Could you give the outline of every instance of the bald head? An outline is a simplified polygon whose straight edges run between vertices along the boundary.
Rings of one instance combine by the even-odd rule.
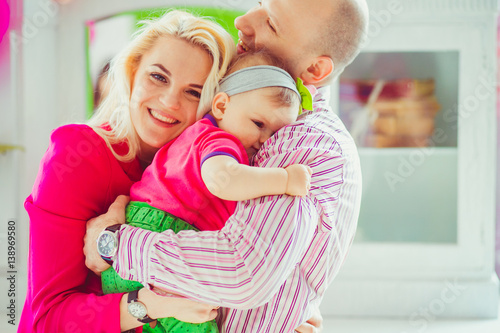
[[[365,0],[262,0],[257,6],[235,20],[235,25],[239,32],[239,41],[238,52],[242,53],[260,50],[265,50],[284,62],[293,77],[300,77],[305,83],[321,86],[339,75],[358,53],[368,27],[368,12]]]
[[[328,81],[337,77],[341,74],[345,67],[350,64],[359,53],[361,47],[367,34],[369,16],[368,12],[368,8],[365,0],[321,0],[324,4],[325,12],[330,13],[320,19],[324,20],[319,26],[318,37],[312,47],[318,55],[325,55],[331,57],[335,67],[333,73],[328,79]]]

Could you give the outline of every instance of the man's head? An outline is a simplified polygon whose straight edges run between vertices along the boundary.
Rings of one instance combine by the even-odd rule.
[[[368,27],[368,10],[365,0],[264,0],[246,14],[235,19],[235,25],[239,32],[240,41],[238,47],[238,53],[263,49],[284,61],[293,77],[300,77],[305,83],[320,86],[337,77],[359,52]]]

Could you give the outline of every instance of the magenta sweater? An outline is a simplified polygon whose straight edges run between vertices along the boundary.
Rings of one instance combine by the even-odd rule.
[[[122,294],[102,295],[100,279],[85,266],[85,257],[83,253],[84,237],[88,220],[105,212],[119,194],[128,194],[132,184],[140,179],[142,171],[137,160],[131,163],[119,163],[101,138],[88,125],[67,125],[57,129],[52,133],[49,147],[41,162],[39,171],[31,195],[25,200],[25,207],[30,217],[30,226],[28,268],[28,285],[25,305],[21,317],[18,332],[120,332],[120,319],[119,304]],[[126,147],[116,147],[123,152]]]

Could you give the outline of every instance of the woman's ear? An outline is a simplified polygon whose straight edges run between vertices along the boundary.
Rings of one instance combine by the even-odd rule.
[[[320,56],[315,58],[313,62],[307,68],[307,70],[301,73],[300,77],[305,84],[312,84],[314,85],[319,83],[324,80],[333,73],[335,66],[332,59],[327,56]]]
[[[213,99],[212,104],[212,114],[217,120],[221,120],[224,116],[230,98],[229,97],[225,92],[218,92]]]

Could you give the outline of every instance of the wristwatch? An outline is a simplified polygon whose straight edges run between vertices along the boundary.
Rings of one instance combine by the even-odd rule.
[[[113,258],[117,253],[119,241],[117,232],[120,228],[122,224],[116,224],[108,227],[100,233],[97,239],[97,250],[103,260],[105,260],[109,265],[113,265]]]
[[[155,319],[150,318],[147,314],[147,309],[145,305],[141,302],[138,299],[138,294],[139,290],[135,290],[131,292],[129,292],[127,301],[128,305],[128,312],[141,323],[149,323],[155,321]]]

